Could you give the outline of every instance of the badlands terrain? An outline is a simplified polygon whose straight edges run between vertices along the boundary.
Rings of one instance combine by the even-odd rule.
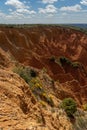
[[[76,30],[68,27],[47,25],[36,25],[38,26],[24,27],[11,27],[1,26],[0,29],[0,129],[3,130],[62,130],[87,130],[87,112],[85,111],[83,106],[86,104],[87,106],[87,34],[79,30]],[[72,97],[76,102],[78,111],[74,114],[74,119],[71,120],[67,115],[65,111],[60,107],[62,100],[66,98]]]

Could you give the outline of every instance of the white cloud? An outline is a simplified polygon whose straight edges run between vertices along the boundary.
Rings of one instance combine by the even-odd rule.
[[[21,9],[17,9],[16,12],[21,13],[31,14],[35,14],[37,13],[33,10],[31,10],[31,11],[25,8],[19,8]]]
[[[61,14],[64,16],[66,16],[68,14],[64,12],[64,13]]]
[[[53,3],[59,1],[57,0],[42,0],[42,3],[46,4],[49,3]]]
[[[32,14],[36,14],[37,13],[33,10],[29,10],[30,7],[25,5],[26,4],[25,1],[21,2],[20,0],[7,0],[5,3],[5,5],[8,5],[13,6],[16,10],[12,12],[13,11],[10,11],[12,9],[8,10],[13,13],[13,14],[17,14],[21,16],[21,14],[30,14],[28,15]]]
[[[25,7],[24,3],[23,3],[18,0],[7,0],[5,3],[5,5],[10,5],[16,8],[25,8]]]
[[[1,10],[0,13],[0,17],[5,17],[5,15]]]
[[[87,6],[87,0],[83,0],[79,3],[86,6]]]
[[[51,13],[52,14],[57,12],[57,8],[53,5],[47,5],[46,8],[39,8],[39,13],[44,13],[42,14]]]
[[[14,16],[23,16],[23,14],[19,13],[16,11],[12,12],[11,12],[9,16],[11,15]]]
[[[0,23],[60,23],[67,22],[65,23],[73,22],[71,23],[75,22],[74,23],[80,22],[84,23],[85,22],[86,24],[87,20],[87,11],[85,7],[84,9],[84,6],[82,6],[83,8],[81,8],[81,5],[86,5],[87,5],[87,0],[80,0],[80,4],[72,5],[71,6],[67,5],[63,7],[57,8],[58,5],[54,6],[54,3],[58,1],[60,2],[61,1],[66,1],[64,0],[38,0],[36,1],[40,2],[38,9],[36,7],[32,7],[33,3],[29,1],[31,0],[4,0],[6,1],[4,5],[9,7],[5,9],[8,9],[7,12],[3,11],[0,11],[0,15],[1,19],[0,18]],[[35,8],[35,10],[33,9],[31,8]],[[39,6],[41,5],[42,7]],[[37,12],[35,11],[38,10]],[[42,5],[43,4],[45,5]]]
[[[45,17],[49,18],[48,17],[50,18],[54,16],[53,14],[49,14]]]
[[[82,9],[80,5],[77,4],[73,6],[65,6],[60,8],[61,11],[70,11],[77,12],[81,10]]]

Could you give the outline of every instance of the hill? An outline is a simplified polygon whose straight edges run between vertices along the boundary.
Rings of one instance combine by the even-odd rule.
[[[87,35],[81,31],[66,27],[62,26],[44,25],[35,25],[37,26],[25,27],[11,27],[1,26],[0,29],[0,98],[1,100],[0,105],[0,113],[1,117],[0,122],[0,127],[4,129],[10,128],[14,130],[19,129],[33,129],[40,130],[38,129],[55,130],[82,130],[80,129],[86,130],[87,126],[86,127],[87,119],[86,112],[82,111],[83,106],[87,103],[87,55],[86,57],[87,51]],[[75,117],[76,121],[74,121],[74,125],[72,122],[67,116],[65,112],[60,107],[62,100],[66,98],[72,97],[76,101],[78,108],[78,113]],[[82,127],[79,121],[80,116],[83,124]]]

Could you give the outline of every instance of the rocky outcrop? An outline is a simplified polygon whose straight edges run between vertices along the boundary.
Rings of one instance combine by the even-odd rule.
[[[19,77],[15,74],[9,71],[4,70],[0,69],[0,128],[7,129],[11,128],[12,129],[17,129],[17,128],[21,129],[22,128],[26,128],[26,125],[27,121],[29,122],[28,118],[30,115],[28,117],[28,115],[33,108],[32,107],[36,105],[36,100],[33,96],[30,90],[29,89],[28,85]],[[26,122],[25,124],[23,123]]]
[[[85,56],[85,53],[87,53],[86,49],[86,45],[87,37],[85,34],[75,30],[61,27],[43,26],[36,26],[38,27],[24,28],[3,28],[5,27],[0,28],[0,46],[3,50],[7,51],[8,50],[11,52],[14,57],[23,63],[25,61],[26,63],[28,59],[28,63],[29,62],[28,58],[32,60],[32,57],[34,57],[39,61],[37,62],[42,61],[41,59],[49,57],[53,55],[56,56],[66,55],[68,57],[72,60],[76,60],[83,61],[83,56],[85,57],[85,61],[83,62],[86,66],[87,62],[87,60]],[[24,53],[23,52],[22,56],[25,56],[21,59],[20,55],[23,51]],[[17,54],[19,54],[18,56],[17,58]],[[33,67],[33,64],[32,65]]]
[[[41,107],[32,93],[28,86],[23,79],[21,79],[18,75],[13,73],[13,72],[0,69],[0,129],[6,130],[8,129],[15,130],[20,129],[27,130],[25,129],[33,130],[31,129],[39,130],[43,130],[41,129],[48,130],[68,130],[68,129],[72,130],[72,125],[66,115],[61,109],[57,108],[52,108],[48,106],[48,107],[44,109],[45,108]],[[62,123],[63,120],[63,125]],[[52,112],[53,111],[55,112]]]
[[[64,83],[68,81],[76,80],[79,82],[80,86],[86,86],[87,84],[87,56],[86,58],[87,51],[86,44],[87,46],[86,40],[87,42],[87,35],[79,31],[72,29],[62,27],[48,26],[34,26],[36,27],[26,28],[12,28],[0,27],[0,44],[1,50],[0,52],[1,64],[5,66],[9,64],[9,62],[8,64],[9,59],[14,59],[25,65],[34,67],[40,69],[46,68],[49,75],[55,80],[59,80],[61,82],[59,83]],[[64,56],[68,58],[72,61],[78,61],[82,66],[78,67],[80,68],[75,68],[67,64],[62,66],[61,66],[57,63],[50,60],[54,55],[57,58]],[[2,50],[4,53],[3,54],[2,56]],[[7,56],[8,54],[8,58]]]
[[[87,102],[87,56],[86,58],[87,50],[87,35],[79,31],[67,28],[62,27],[46,26],[35,26],[37,27],[25,28],[12,28],[0,27],[0,128],[16,130],[17,129],[32,129],[39,130],[43,129],[50,130],[73,130],[72,125],[66,115],[58,106],[62,99],[67,97],[71,97],[75,99],[79,107],[80,107]],[[52,94],[54,99],[55,107],[53,108],[46,104],[48,108],[44,109],[43,108],[34,96],[30,89],[29,85],[26,84],[24,80],[20,78],[17,74],[14,74],[11,70],[18,62],[25,66],[30,66],[34,68],[38,69],[38,77],[42,83],[45,90],[48,94]],[[73,63],[79,63],[79,66],[76,67],[66,63],[60,64],[58,60],[62,56],[67,58]],[[45,74],[43,73],[45,70]]]

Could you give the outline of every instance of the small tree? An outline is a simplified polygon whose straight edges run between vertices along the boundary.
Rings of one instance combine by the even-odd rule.
[[[62,102],[61,106],[65,111],[69,117],[72,117],[73,115],[77,110],[77,105],[75,101],[71,98],[65,98]]]

